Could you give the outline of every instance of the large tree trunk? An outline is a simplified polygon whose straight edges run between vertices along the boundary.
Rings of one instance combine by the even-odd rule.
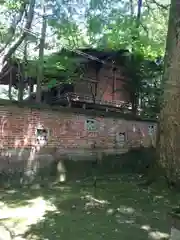
[[[171,0],[171,4],[169,20],[169,25],[167,41],[167,51],[165,60],[164,77],[164,91],[163,100],[164,98],[162,109],[160,115],[160,162],[161,166],[165,169],[166,177],[169,184],[176,184],[176,185],[180,183],[180,149],[179,145],[180,139],[180,66],[180,24],[180,4],[179,0]]]

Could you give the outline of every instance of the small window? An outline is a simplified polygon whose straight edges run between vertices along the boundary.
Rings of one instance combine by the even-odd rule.
[[[37,137],[42,136],[46,138],[47,138],[48,134],[48,130],[46,129],[37,129],[36,132]]]
[[[126,136],[125,132],[120,132],[116,134],[116,142],[119,147],[123,147],[126,141]]]
[[[37,143],[41,146],[43,146],[47,144],[48,138],[49,133],[47,129],[43,128],[37,128],[36,131],[36,135]]]
[[[98,125],[96,120],[92,119],[87,119],[89,120],[86,120],[85,124],[85,128],[88,132],[89,131],[93,132],[98,130]]]
[[[155,131],[155,126],[153,125],[149,125],[148,128],[148,133],[149,135],[153,135]]]

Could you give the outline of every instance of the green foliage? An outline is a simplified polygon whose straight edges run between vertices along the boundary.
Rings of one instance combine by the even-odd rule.
[[[7,36],[6,38],[7,30],[4,24],[0,23],[0,40],[1,44],[6,42]]]
[[[57,41],[59,41],[60,45],[60,46],[64,47],[66,46],[69,48],[77,48],[82,46],[85,45],[85,40],[83,34],[80,30],[77,23],[69,20],[70,19],[62,19],[61,22],[59,22],[55,20],[50,20],[49,23],[50,27],[51,25],[52,30],[57,37]]]
[[[78,63],[69,55],[69,57],[66,51],[63,55],[62,51],[61,53],[55,53],[44,57],[44,80],[42,84],[45,85],[49,86],[53,84],[53,86],[55,82],[58,84],[63,82],[70,83],[71,83],[76,80],[77,81],[81,79],[82,71],[81,73],[81,68],[78,67]],[[37,68],[38,60],[34,59],[36,60],[31,61],[28,66],[27,69],[28,75],[35,77],[37,76]]]
[[[127,57],[124,63],[124,75],[128,78],[124,80],[123,89],[118,89],[115,91],[125,91],[129,93],[130,97],[130,102],[133,112],[136,116],[137,113],[144,117],[148,117],[155,118],[159,112],[160,108],[160,103],[159,103],[161,91],[161,85],[162,65],[158,65],[152,60],[147,60],[143,54],[135,53]]]
[[[106,0],[102,0],[96,1],[94,0],[89,3],[91,4],[86,9],[87,29],[87,33],[90,37],[90,44],[98,46],[101,45],[101,47],[114,49],[125,48],[133,49],[142,53],[146,56],[150,56],[154,57],[158,55],[162,55],[164,52],[164,48],[166,36],[167,29],[168,13],[168,9],[160,8],[156,5],[150,1],[146,1],[143,6],[141,14],[139,27],[137,29],[137,17],[133,14],[130,13],[131,5],[130,1],[124,1],[120,4],[117,0],[110,1]],[[133,9],[137,8],[137,3],[133,3]]]
[[[144,2],[140,18],[140,23],[137,29],[137,17],[129,11],[131,8],[130,1],[125,1],[118,5],[118,1],[114,0],[113,1],[103,0],[98,1],[96,0],[91,0],[88,6],[87,4],[86,7],[85,15],[86,29],[85,36],[79,35],[78,25],[76,30],[72,31],[72,21],[66,21],[62,22],[61,26],[55,25],[59,29],[64,29],[63,31],[58,30],[56,34],[60,34],[59,39],[65,38],[71,47],[78,46],[78,44],[73,42],[72,39],[76,40],[77,36],[87,40],[88,45],[104,50],[105,49],[128,49],[133,50],[133,57],[126,62],[125,71],[128,76],[128,80],[124,85],[124,90],[129,90],[131,97],[131,102],[135,111],[140,107],[142,116],[151,116],[155,117],[159,110],[160,109],[159,98],[161,91],[160,85],[161,79],[161,67],[159,70],[155,64],[147,64],[146,59],[154,61],[156,57],[163,56],[166,36],[168,15],[168,9],[162,8],[150,1]],[[133,2],[133,9],[137,8],[137,3]]]
[[[60,81],[68,82],[72,82],[73,81],[72,76],[75,71],[76,67],[77,67],[75,62],[72,61],[74,60],[65,55],[61,54],[52,54],[52,55],[45,57],[44,62],[45,62],[44,67],[44,75],[47,76],[47,81],[49,80],[49,76],[50,77],[52,81],[52,78],[56,78],[57,82],[58,81],[58,77],[60,77]]]
[[[9,0],[5,1],[5,7],[7,7],[7,9],[11,11],[11,10],[16,11],[20,10],[21,6],[23,2],[23,0]]]
[[[131,101],[135,104],[135,108],[139,107],[139,98],[141,101],[142,115],[155,115],[159,110],[159,97],[161,94],[161,69],[157,69],[154,65],[150,67],[145,60],[148,59],[153,60],[159,56],[163,56],[167,29],[168,13],[167,3],[160,0],[153,1],[149,0],[143,2],[139,24],[137,28],[137,17],[134,10],[137,9],[137,1],[133,1],[125,0],[120,2],[117,0],[100,0],[78,1],[74,5],[71,0],[63,1],[55,0],[47,1],[45,0],[46,8],[52,11],[53,17],[48,17],[48,24],[54,36],[56,36],[55,45],[60,49],[64,47],[69,49],[69,53],[73,49],[85,47],[95,47],[98,49],[113,49],[111,50],[128,49],[133,52],[134,56],[125,63],[125,70],[128,75],[128,80],[123,88],[131,92]],[[81,78],[82,73],[81,69],[77,72],[77,65],[66,53],[65,55],[51,54],[44,59],[44,70],[45,78],[43,84],[47,84],[52,81],[56,80],[58,82],[64,81],[71,82]],[[22,4],[25,0],[8,0],[1,3],[6,9],[3,16],[11,16],[18,16]],[[8,37],[8,27],[5,23],[0,21],[0,35],[1,45],[5,45]],[[37,61],[29,63],[27,70],[31,76],[37,76]],[[51,45],[52,40],[48,38],[47,44]],[[39,8],[39,3],[37,0],[36,8]],[[36,41],[28,39],[31,43]]]

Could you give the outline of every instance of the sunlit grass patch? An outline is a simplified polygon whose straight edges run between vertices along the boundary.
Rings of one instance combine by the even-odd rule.
[[[25,206],[15,208],[7,207],[9,206],[5,204],[1,204],[0,215],[0,223],[2,223],[7,227],[13,231],[15,235],[17,235],[25,233],[29,228],[32,224],[35,224],[44,219],[44,215],[48,212],[52,211],[56,212],[57,208],[51,202],[51,201],[46,200],[42,197],[37,197],[37,198],[29,200],[27,200],[27,205]]]

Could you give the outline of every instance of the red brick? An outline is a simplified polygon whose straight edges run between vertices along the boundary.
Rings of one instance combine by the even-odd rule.
[[[1,139],[0,144],[2,148],[30,147],[35,144],[36,139],[35,132],[37,126],[40,122],[46,128],[50,130],[50,135],[48,141],[48,146],[52,147],[69,148],[92,148],[92,142],[96,142],[96,147],[105,149],[115,147],[116,141],[116,134],[119,132],[126,132],[126,144],[134,142],[134,145],[142,143],[146,146],[151,143],[152,138],[148,136],[148,126],[156,123],[138,121],[129,121],[121,119],[114,119],[99,117],[95,118],[99,123],[99,128],[97,132],[92,133],[85,130],[85,120],[92,117],[80,114],[68,113],[46,110],[37,110],[25,108],[19,108],[16,106],[0,106],[0,135]],[[155,133],[152,140],[155,142]],[[134,125],[137,130],[133,131]]]

